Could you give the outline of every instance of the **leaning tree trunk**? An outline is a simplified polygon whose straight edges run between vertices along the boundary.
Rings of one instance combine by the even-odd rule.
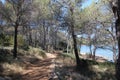
[[[74,33],[73,26],[72,28],[71,31],[72,29],[71,35],[72,33],[73,42],[74,52],[75,54],[77,67],[81,66],[80,65],[80,59],[78,53],[77,45],[76,36]]]
[[[70,8],[71,14],[71,18],[72,16],[71,20],[71,24],[70,29],[71,27],[71,33],[73,40],[74,53],[76,58],[77,69],[79,69],[81,65],[80,66],[81,62],[78,54],[77,43],[76,36],[74,30],[74,26],[73,13],[73,8]]]
[[[17,40],[18,28],[18,24],[16,23],[14,27],[15,28],[14,37],[14,47],[13,58],[16,58],[17,56]]]

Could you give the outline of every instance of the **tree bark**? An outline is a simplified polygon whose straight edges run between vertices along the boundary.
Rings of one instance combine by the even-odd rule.
[[[69,52],[69,34],[67,34],[67,55]]]
[[[117,16],[115,27],[116,27],[116,34],[118,42],[118,58],[116,64],[116,76],[117,80],[120,80],[120,0],[117,0],[117,7],[115,6],[117,8],[116,12],[117,12],[116,16]],[[113,6],[114,6],[114,5],[113,4]],[[115,14],[115,13],[114,12],[114,14]]]
[[[32,33],[31,27],[29,25],[28,30],[28,42],[30,46],[33,46]]]
[[[34,39],[35,38],[34,42],[34,46],[36,49],[37,45],[37,32],[35,31],[34,35],[35,33],[34,37],[35,35]]]
[[[97,60],[95,59],[96,57],[96,51],[97,47],[94,47],[93,52],[93,60]]]
[[[116,64],[116,76],[117,80],[120,80],[120,18],[118,16],[118,19],[116,21],[116,29],[118,42],[118,50],[119,50],[118,54],[118,58]]]
[[[117,58],[117,52],[115,46],[113,48],[113,59],[116,64]]]
[[[90,43],[89,48],[90,52],[90,56],[88,57],[92,58],[92,54],[93,56],[92,51],[92,45]]]
[[[43,19],[43,41],[44,39],[43,44],[43,49],[46,50],[46,32],[45,25],[45,21]]]
[[[14,59],[17,58],[17,41],[18,29],[18,24],[16,23],[14,27],[15,28],[14,37],[14,48],[13,57]]]
[[[72,27],[71,31],[72,29],[71,35],[72,33],[73,42],[74,52],[75,54],[77,67],[78,67],[82,66],[80,64],[80,59],[78,53],[77,45],[76,36],[74,33],[74,29],[73,31],[74,26],[72,26]]]
[[[88,34],[88,36],[89,44],[88,44],[90,52],[90,56],[88,57],[92,58],[92,47],[90,34]]]
[[[113,3],[118,2],[114,5],[115,4],[112,4],[112,8],[114,15],[116,19],[115,25],[116,31],[116,35],[118,42],[118,57],[116,63],[116,67],[115,65],[116,69],[116,76],[117,80],[120,80],[120,0],[116,0],[115,2],[113,0],[112,3]],[[117,6],[116,7],[116,5],[117,5]]]
[[[82,36],[80,39],[80,43],[79,46],[80,44],[79,49],[79,53],[81,56],[81,52],[82,42]]]

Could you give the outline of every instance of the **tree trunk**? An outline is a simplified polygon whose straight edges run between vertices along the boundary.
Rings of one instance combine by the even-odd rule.
[[[117,53],[116,55],[117,52],[115,46],[113,48],[113,59],[116,64],[117,58]]]
[[[69,52],[69,42],[67,45],[67,55]]]
[[[33,46],[32,34],[32,29],[31,31],[30,25],[28,30],[29,30],[28,36],[30,37],[28,39],[30,47],[31,46]]]
[[[67,34],[67,55],[69,52],[69,34]]]
[[[97,60],[95,59],[96,55],[96,49],[98,48],[94,47],[93,52],[93,60]]]
[[[90,45],[89,44],[90,56],[89,56],[91,59],[93,54],[92,53],[92,46]]]
[[[118,40],[118,44],[119,48],[118,46],[119,52],[118,51],[119,55],[116,63],[116,76],[117,80],[120,80],[120,39]]]
[[[50,47],[49,42],[49,27],[47,25],[46,30],[46,51],[49,52],[49,45]]]
[[[18,24],[16,23],[15,27],[14,25],[15,30],[14,35],[14,48],[13,57],[14,59],[17,58],[17,41],[18,29]]]
[[[80,59],[78,53],[77,45],[76,36],[74,33],[73,27],[74,29],[73,25],[71,31],[72,29],[72,32],[73,44],[75,56],[76,58],[76,62],[78,69],[80,66]]]
[[[90,54],[89,58],[92,58],[92,47],[90,34],[88,34],[88,38],[89,42],[88,47],[89,45]]]
[[[44,39],[43,44],[43,49],[46,50],[46,32],[45,25],[45,21],[43,21],[43,41]]]
[[[34,46],[36,49],[37,45],[37,33],[36,31],[34,37],[35,35],[34,39],[35,38],[34,42]]]
[[[82,45],[81,42],[78,48],[79,48],[79,53],[81,56],[81,47]]]
[[[118,54],[118,58],[116,64],[116,76],[117,80],[120,80],[120,0],[117,0],[117,8],[116,6],[117,10],[116,9],[117,14],[116,17],[117,15],[116,25],[115,23],[116,30],[116,34],[118,41],[118,51],[119,49]],[[114,14],[115,14],[115,13],[114,12]]]
[[[54,48],[56,51],[57,47],[57,31],[55,31],[54,38]]]
[[[81,52],[82,42],[82,36],[80,39],[79,49],[79,53],[81,56]]]
[[[120,19],[119,17],[116,21],[116,29],[118,42],[118,48],[119,52],[118,53],[118,58],[116,64],[116,76],[117,80],[120,80]]]
[[[71,14],[71,18],[72,16],[71,20],[71,24],[70,29],[71,27],[71,33],[73,40],[74,53],[76,58],[76,62],[77,68],[78,70],[81,66],[81,62],[78,54],[77,43],[76,36],[74,30],[74,25],[73,12],[73,8],[72,7],[70,8]]]

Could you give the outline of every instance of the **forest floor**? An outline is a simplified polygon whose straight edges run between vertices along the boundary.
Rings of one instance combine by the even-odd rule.
[[[80,69],[80,71],[76,70],[75,63],[75,58],[74,54],[58,53],[45,53],[44,51],[34,48],[33,48],[29,50],[31,51],[18,50],[19,57],[15,60],[13,59],[11,55],[11,51],[7,49],[5,50],[0,51],[0,80],[116,80],[114,75],[115,73],[114,63],[106,62],[98,62],[90,60],[84,60],[87,62],[88,66],[84,68]],[[8,55],[4,55],[6,52],[7,54]],[[81,60],[85,61],[82,59],[81,59]],[[3,54],[1,53],[5,53]]]
[[[49,79],[51,75],[50,74],[53,70],[55,66],[54,65],[53,60],[55,60],[56,56],[55,54],[46,53],[47,56],[48,57],[43,60],[35,60],[31,62],[32,63],[26,62],[28,63],[27,66],[29,67],[25,67],[27,68],[23,71],[22,76],[22,80],[49,80]],[[29,61],[30,60],[26,60],[24,61]]]
[[[54,63],[55,58],[56,60],[57,54],[46,53],[42,51],[38,51],[40,50],[34,48],[32,51],[27,51],[19,50],[18,53],[19,53],[18,58],[14,60],[15,59],[12,59],[11,51],[7,49],[3,50],[0,50],[0,80],[49,80],[50,77],[51,79],[51,74],[54,69],[55,66]],[[30,53],[31,52],[33,53]],[[7,55],[4,55],[5,54]]]

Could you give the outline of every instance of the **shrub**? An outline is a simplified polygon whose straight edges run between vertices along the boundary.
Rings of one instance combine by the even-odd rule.
[[[2,32],[0,35],[0,45],[4,45],[3,44],[5,38],[5,36]]]
[[[10,40],[10,36],[6,35],[2,33],[0,35],[1,36],[0,39],[0,45],[5,46],[10,46],[11,45]]]
[[[20,47],[24,50],[28,50],[27,51],[29,50],[29,45],[28,44],[24,44]]]
[[[14,37],[13,36],[9,36],[10,40],[9,41],[10,45],[13,45],[14,43]]]
[[[18,47],[22,49],[27,50],[29,49],[29,46],[25,41],[22,35],[18,35]]]
[[[10,40],[10,36],[5,36],[4,45],[5,46],[10,46],[11,45]]]

